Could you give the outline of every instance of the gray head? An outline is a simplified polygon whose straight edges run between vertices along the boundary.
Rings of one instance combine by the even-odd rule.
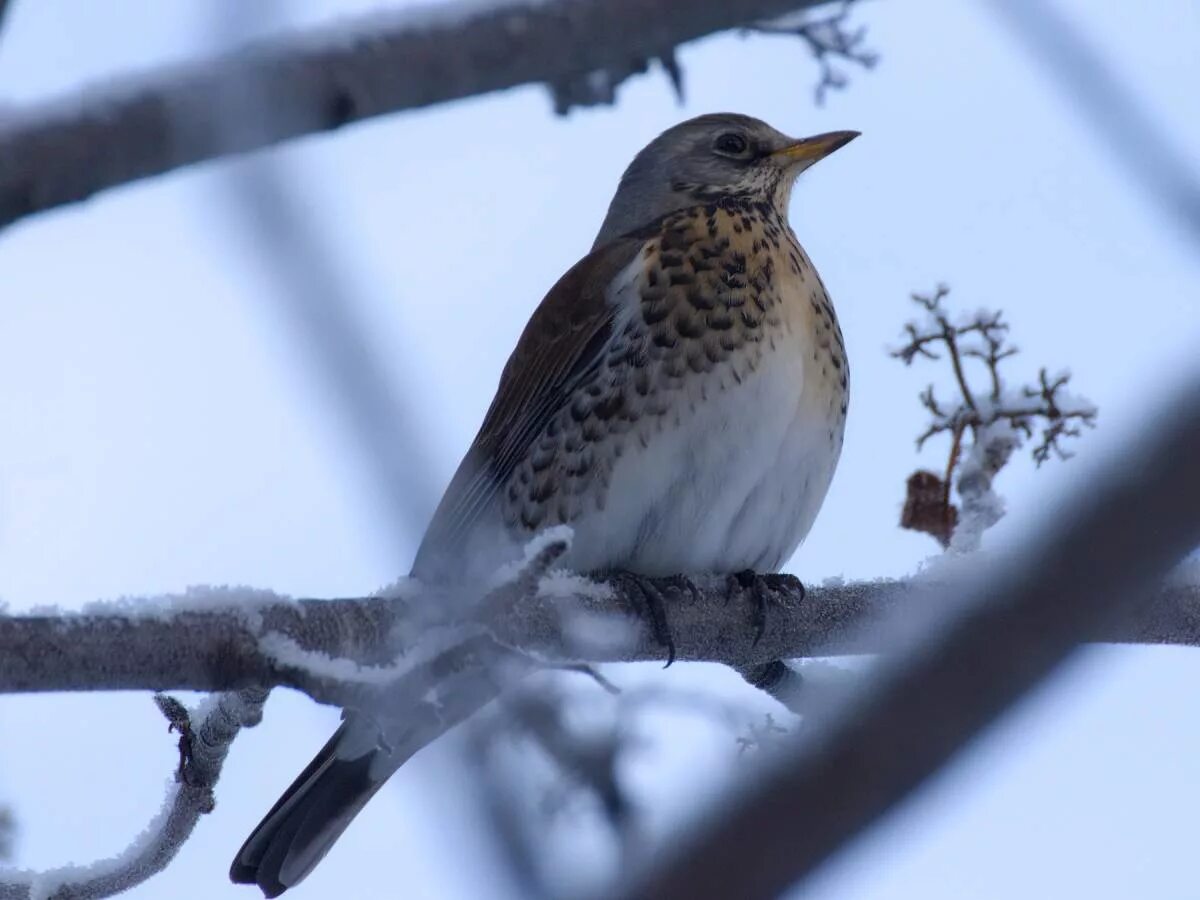
[[[786,136],[760,120],[739,114],[722,113],[700,116],[667,129],[641,151],[625,171],[596,241],[595,247],[633,231],[673,211],[730,197],[770,201],[785,215],[792,186],[798,174],[859,135],[852,131],[833,132],[799,140]]]

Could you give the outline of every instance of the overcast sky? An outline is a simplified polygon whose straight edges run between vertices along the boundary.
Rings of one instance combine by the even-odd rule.
[[[1099,428],[1077,444],[1078,458],[1035,470],[1025,453],[997,481],[1011,511],[989,542],[1023,536],[1141,424],[1200,347],[1200,252],[1139,192],[1074,107],[981,3],[888,0],[858,10],[883,61],[817,109],[811,99],[816,70],[801,44],[788,38],[721,36],[682,50],[688,99],[680,106],[660,73],[627,83],[616,106],[555,117],[544,89],[528,88],[379,120],[261,154],[291,180],[298,206],[329,249],[369,346],[421,424],[398,454],[421,468],[410,521],[397,527],[338,405],[284,312],[286,288],[244,219],[245,162],[201,165],[27,221],[0,235],[0,596],[12,609],[181,590],[191,584],[247,584],[305,596],[361,595],[406,572],[426,517],[478,425],[515,338],[544,292],[590,245],[621,170],[644,143],[680,118],[726,109],[756,115],[795,135],[852,127],[864,136],[807,174],[793,196],[792,223],[832,292],[854,373],[845,453],[821,517],[789,568],[807,581],[911,574],[937,546],[896,526],[905,478],[917,465],[943,466],[945,447],[913,450],[923,421],[916,395],[936,369],[906,369],[886,355],[912,310],[906,294],[948,281],[961,308],[1002,307],[1023,352],[1008,370],[1015,380],[1064,365],[1100,411]],[[916,800],[827,869],[811,898],[1195,897],[1194,820],[1200,801],[1199,651],[1160,649],[1097,649],[1008,719]],[[113,854],[137,833],[156,806],[175,754],[148,696],[0,698],[0,795],[20,820],[17,864],[38,868]],[[210,1],[15,0],[0,38],[0,107],[58,96],[130,71],[210,54],[220,5]],[[434,748],[403,769],[295,897],[386,896],[399,880],[412,898],[468,898],[481,892],[461,800],[447,784],[449,750]],[[336,713],[283,694],[271,700],[264,723],[238,741],[218,791],[218,806],[167,873],[129,897],[228,898],[255,896],[225,881],[234,849],[334,726]],[[1186,157],[1199,158],[1200,8],[1186,0],[1141,4],[1059,0]],[[697,785],[736,772],[737,750],[728,734],[679,717],[661,717],[652,745],[629,764],[659,831],[684,814]],[[771,706],[713,666],[616,674],[710,690],[757,711]],[[310,26],[330,19],[333,2],[275,3],[280,19]],[[344,14],[398,4],[340,0]]]

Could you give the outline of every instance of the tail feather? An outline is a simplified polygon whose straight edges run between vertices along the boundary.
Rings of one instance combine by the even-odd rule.
[[[379,763],[389,754],[364,743],[364,730],[374,728],[369,723],[351,715],[279,799],[238,851],[229,874],[234,883],[257,884],[268,898],[276,897],[302,880],[320,861],[357,814],[391,774],[396,766]]]
[[[365,715],[347,710],[343,724],[274,805],[236,854],[229,873],[233,883],[258,884],[266,897],[273,898],[299,883],[322,859],[357,814],[403,762],[498,695],[505,679],[515,677],[521,671],[514,657],[505,672],[469,672],[456,680],[452,674],[442,678],[437,693],[409,710],[401,727],[389,730],[383,742],[377,722]]]

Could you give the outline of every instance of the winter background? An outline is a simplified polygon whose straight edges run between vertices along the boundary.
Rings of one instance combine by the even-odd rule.
[[[917,465],[943,466],[944,447],[913,451],[923,419],[916,397],[934,369],[907,369],[886,355],[912,310],[906,294],[948,281],[958,308],[1002,307],[1023,352],[1007,369],[1014,379],[1069,365],[1076,389],[1100,406],[1100,427],[1077,444],[1078,458],[1036,470],[1023,454],[998,479],[1010,512],[989,543],[1025,534],[1148,416],[1200,347],[1200,249],[1139,191],[1064,95],[985,4],[888,0],[857,9],[883,61],[819,108],[811,102],[816,69],[798,40],[726,34],[683,49],[687,101],[679,106],[661,73],[627,82],[616,105],[554,117],[545,89],[527,88],[385,118],[258,155],[290,184],[298,211],[336,262],[349,309],[413,416],[394,448],[417,484],[407,525],[399,526],[337,400],[284,309],[292,281],[265,252],[241,198],[253,161],[201,165],[26,221],[0,235],[0,596],[11,610],[176,591],[193,584],[248,584],[304,596],[360,596],[406,572],[423,524],[476,428],[518,332],[544,292],[589,246],[622,168],[647,140],[681,118],[716,109],[752,113],[795,135],[851,127],[865,136],[806,175],[793,197],[792,223],[833,293],[851,357],[853,394],[844,457],[821,517],[789,568],[806,580],[908,575],[937,549],[931,539],[897,528],[905,478]],[[807,898],[1195,897],[1195,817],[1200,805],[1200,650],[1090,649],[909,803],[826,868]],[[157,810],[176,751],[147,695],[0,697],[0,797],[19,821],[12,864],[36,869],[116,854]],[[457,787],[451,741],[406,765],[294,897],[505,897],[469,799]],[[210,55],[233,2],[17,0],[0,34],[0,112],[135,70]],[[260,725],[237,740],[210,815],[167,872],[128,897],[249,898],[256,892],[227,884],[226,868],[241,840],[334,727],[337,712],[279,691]],[[1184,0],[1139,4],[1058,1],[1186,157],[1200,156],[1200,8]],[[629,776],[658,834],[686,815],[696,798],[747,764],[729,734],[692,714],[663,714],[629,762]],[[625,682],[661,679],[769,710],[771,705],[718,666],[614,669]],[[263,33],[388,6],[366,0],[289,2],[245,27]]]

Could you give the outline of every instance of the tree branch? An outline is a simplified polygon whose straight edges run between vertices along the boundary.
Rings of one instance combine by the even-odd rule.
[[[320,702],[343,705],[370,702],[382,687],[432,667],[451,665],[455,645],[473,635],[491,635],[503,646],[548,661],[614,662],[664,659],[664,651],[641,616],[639,599],[620,593],[621,583],[552,573],[534,594],[523,584],[505,585],[488,596],[468,621],[433,625],[455,639],[434,641],[435,652],[422,654],[418,611],[440,606],[436,592],[331,600],[293,600],[257,592],[229,590],[208,595],[209,605],[170,611],[170,605],[152,598],[112,612],[0,617],[0,694],[57,691],[132,690],[224,691],[266,686],[293,687]],[[755,643],[756,602],[750,590],[729,593],[724,580],[694,582],[694,592],[673,578],[654,581],[665,598],[679,660],[714,661],[741,667],[787,658],[880,652],[886,643],[868,627],[899,609],[917,615],[945,601],[929,599],[939,585],[927,582],[881,581],[810,587],[805,597],[781,590],[768,610],[762,638]],[[1129,621],[1097,625],[1085,638],[1098,642],[1200,646],[1200,586],[1168,583],[1149,596]]]
[[[251,150],[380,115],[532,83],[563,87],[595,73],[629,72],[631,59],[670,58],[676,46],[705,35],[820,4],[823,0],[613,0],[507,0],[492,7],[465,2],[371,14],[331,27],[259,41],[217,58],[155,71],[109,86],[89,88],[50,102],[6,114],[0,126],[0,228],[37,212],[86,199],[99,191],[198,162]],[[237,115],[242,108],[259,115]]]
[[[70,865],[43,873],[0,871],[0,900],[30,900],[35,897],[50,900],[93,900],[116,895],[140,884],[164,869],[190,836],[200,817],[214,809],[213,791],[231,743],[241,729],[259,723],[267,691],[252,689],[222,694],[208,700],[192,715],[176,701],[156,697],[173,730],[180,731],[180,762],[174,783],[161,810],[143,834],[117,857],[86,867]]]

